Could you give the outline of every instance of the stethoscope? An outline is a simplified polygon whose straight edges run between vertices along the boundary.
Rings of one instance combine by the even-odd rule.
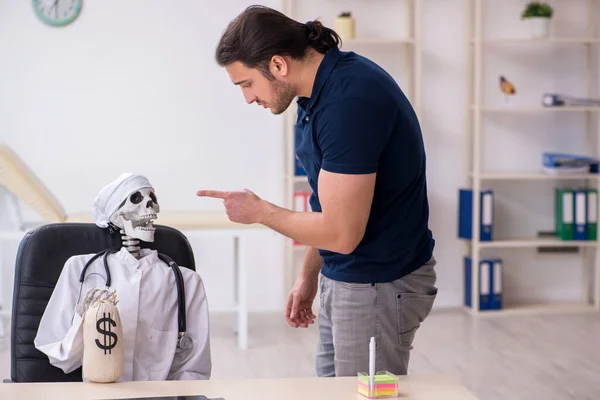
[[[192,348],[192,341],[191,337],[187,335],[186,328],[185,292],[183,278],[183,276],[177,264],[169,257],[161,253],[158,253],[158,257],[163,261],[170,266],[175,276],[178,296],[178,330],[179,334],[177,347],[183,350],[188,350]],[[101,256],[103,257],[103,262],[106,275],[106,286],[110,288],[111,282],[111,276],[107,260],[108,255],[120,251],[120,248],[111,248],[102,251],[94,255],[85,265],[80,275],[79,282],[83,285],[86,270],[91,263]]]

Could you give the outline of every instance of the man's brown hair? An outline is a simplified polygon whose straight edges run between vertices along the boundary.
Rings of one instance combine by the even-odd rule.
[[[339,35],[331,29],[324,26],[318,21],[310,21],[306,23],[301,23],[290,18],[278,11],[264,6],[255,5],[247,8],[230,23],[222,35],[216,50],[215,59],[220,66],[226,66],[234,62],[238,61],[250,68],[257,68],[269,79],[274,79],[268,68],[269,60],[275,55],[288,56],[294,59],[303,59],[309,46],[318,52],[324,54],[330,49],[339,46],[341,42]]]

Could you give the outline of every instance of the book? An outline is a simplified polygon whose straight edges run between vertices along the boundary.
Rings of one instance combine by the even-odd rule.
[[[572,189],[556,188],[555,191],[555,231],[557,236],[562,240],[574,240],[574,194]]]
[[[586,212],[587,222],[587,240],[597,240],[597,225],[598,203],[598,192],[596,188],[590,188],[586,190],[587,196],[587,208]]]

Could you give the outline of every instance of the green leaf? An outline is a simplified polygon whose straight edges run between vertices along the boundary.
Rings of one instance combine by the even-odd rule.
[[[525,7],[521,14],[521,21],[527,18],[536,17],[540,17],[551,18],[553,15],[553,8],[549,4],[537,1],[533,1],[528,3]]]

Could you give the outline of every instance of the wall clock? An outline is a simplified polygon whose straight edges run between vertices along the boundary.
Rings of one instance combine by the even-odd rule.
[[[64,26],[69,24],[77,18],[81,10],[82,4],[82,0],[32,0],[34,10],[37,17],[43,22],[52,26]]]

